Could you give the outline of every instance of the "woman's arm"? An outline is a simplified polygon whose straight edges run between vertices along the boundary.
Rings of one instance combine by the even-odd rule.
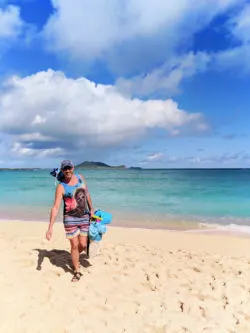
[[[51,210],[49,226],[47,232],[46,231],[46,236],[47,240],[50,240],[52,236],[53,230],[53,226],[54,224],[59,211],[63,195],[63,188],[61,184],[60,183],[57,187],[56,191],[55,196],[54,204]]]

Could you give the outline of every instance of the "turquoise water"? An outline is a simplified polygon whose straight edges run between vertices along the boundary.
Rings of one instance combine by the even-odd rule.
[[[192,221],[225,225],[250,225],[250,170],[211,169],[173,170],[84,170],[83,174],[87,181],[92,198],[95,207],[112,212],[114,216],[114,221],[118,223],[122,221],[138,221],[155,224],[159,222],[167,224],[171,221],[179,221],[188,223]],[[47,220],[54,196],[55,184],[55,179],[49,175],[49,170],[18,171],[12,170],[0,170],[1,187],[0,194],[0,219],[11,218],[26,219]]]

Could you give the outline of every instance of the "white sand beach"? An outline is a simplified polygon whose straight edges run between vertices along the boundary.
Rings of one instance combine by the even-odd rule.
[[[71,282],[71,276],[69,245],[65,238],[62,224],[56,223],[52,240],[49,242],[44,239],[47,223],[8,221],[0,223],[0,267],[1,309],[0,332],[7,333],[91,333],[103,332],[112,333],[175,333],[188,332],[199,333],[250,332],[250,239],[219,235],[209,235],[155,230],[109,227],[103,241],[100,254],[96,257],[88,260],[82,255],[81,260],[83,277],[76,283]]]

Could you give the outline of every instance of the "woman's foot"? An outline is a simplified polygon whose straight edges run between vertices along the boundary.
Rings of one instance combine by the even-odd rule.
[[[78,272],[74,272],[74,274],[71,280],[71,282],[78,282],[80,279],[82,275],[82,273]]]

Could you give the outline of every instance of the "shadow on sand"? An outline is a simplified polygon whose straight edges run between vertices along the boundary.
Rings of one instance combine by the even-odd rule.
[[[36,266],[37,271],[38,270],[42,270],[42,264],[45,258],[48,258],[51,264],[55,266],[63,269],[66,273],[70,273],[73,274],[74,272],[71,259],[71,255],[68,251],[64,250],[52,249],[54,250],[39,249],[35,249],[33,250],[38,252],[37,268]],[[90,266],[92,266],[91,265],[88,260],[87,261],[88,257],[86,254],[81,254],[80,257],[80,265],[81,265],[86,268]]]

